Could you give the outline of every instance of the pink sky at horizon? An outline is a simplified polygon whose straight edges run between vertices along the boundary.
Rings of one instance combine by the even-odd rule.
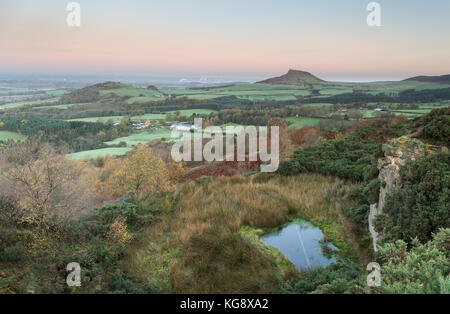
[[[350,80],[361,78],[385,79],[402,78],[418,75],[438,75],[450,73],[450,41],[444,39],[448,36],[449,21],[435,21],[425,27],[411,27],[412,22],[400,23],[404,17],[398,18],[400,8],[386,4],[382,28],[371,28],[365,25],[365,5],[367,1],[345,0],[345,19],[336,24],[335,17],[323,16],[324,23],[320,22],[320,10],[310,4],[299,9],[302,14],[298,20],[292,17],[291,9],[298,4],[288,0],[285,10],[280,4],[276,15],[271,15],[272,2],[263,0],[257,8],[241,5],[241,12],[231,20],[221,10],[231,10],[223,2],[218,9],[212,2],[198,1],[217,9],[212,13],[196,6],[183,7],[178,11],[173,11],[173,5],[178,0],[168,0],[169,4],[150,0],[155,6],[146,14],[120,0],[105,13],[100,6],[82,0],[82,27],[70,28],[65,25],[66,12],[65,5],[48,6],[56,1],[49,0],[41,1],[43,8],[28,0],[5,0],[7,4],[1,4],[0,23],[0,71],[99,73],[106,72],[133,73],[227,75],[252,75],[256,76],[281,75],[291,68],[308,71],[325,79],[341,78]],[[358,10],[349,11],[356,3],[360,4]],[[142,8],[149,4],[134,0]],[[443,9],[450,8],[448,4],[442,2]]]

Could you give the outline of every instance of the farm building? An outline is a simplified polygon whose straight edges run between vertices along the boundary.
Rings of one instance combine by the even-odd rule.
[[[185,124],[179,124],[175,123],[171,125],[170,128],[172,130],[183,132],[190,132],[194,127],[193,125]]]

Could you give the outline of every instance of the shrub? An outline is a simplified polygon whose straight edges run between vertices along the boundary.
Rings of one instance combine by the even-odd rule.
[[[362,189],[363,189],[363,193],[365,196],[369,204],[373,204],[378,202],[379,198],[380,186],[380,180],[378,179],[372,179],[368,184],[363,186]]]
[[[343,213],[348,217],[362,230],[367,230],[368,228],[368,217],[370,209],[369,205],[364,204],[362,205],[354,206],[345,208],[343,209]]]
[[[446,293],[450,282],[450,229],[440,229],[435,235],[432,240],[423,245],[419,243],[417,239],[413,241],[413,247],[409,252],[407,249],[407,243],[401,240],[381,246],[379,249],[382,259],[385,261],[382,266],[382,284],[376,292],[401,294],[408,293],[420,294],[427,293]]]
[[[113,275],[111,280],[108,286],[109,293],[120,294],[153,294],[158,293],[158,288],[152,284],[148,283],[144,285],[139,284],[128,275],[122,271],[118,269]]]
[[[0,261],[5,262],[19,262],[25,259],[26,254],[26,250],[22,243],[20,242],[19,242],[12,246],[9,246],[0,251]]]
[[[450,202],[449,198],[450,182],[450,155],[446,154],[437,154],[435,155],[425,156],[413,161],[408,162],[404,168],[400,171],[403,187],[395,190],[391,193],[387,195],[385,206],[383,210],[386,215],[383,219],[377,219],[376,226],[378,231],[384,231],[386,242],[401,239],[409,243],[416,237],[423,243],[431,239],[432,233],[437,232],[440,227],[446,228],[450,226],[450,212],[448,206]]]
[[[306,172],[314,172],[326,175],[331,175],[354,182],[370,181],[376,177],[377,173],[376,162],[379,157],[382,157],[381,145],[377,142],[368,140],[358,140],[359,134],[349,136],[336,140],[331,140],[322,144],[297,150],[293,154],[292,158],[288,161],[281,164],[278,172],[283,175],[294,175]]]
[[[437,144],[442,144],[450,147],[450,107],[433,110],[425,117],[420,135],[423,138],[431,141]]]
[[[361,275],[361,271],[359,267],[356,263],[349,261],[339,261],[338,263],[330,265],[326,267],[320,267],[305,273],[300,274],[297,278],[291,279],[282,284],[280,290],[281,293],[295,294],[318,293],[331,293],[335,294],[352,293],[358,292],[357,287]]]

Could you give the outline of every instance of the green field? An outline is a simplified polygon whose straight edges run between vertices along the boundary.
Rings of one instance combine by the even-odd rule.
[[[107,94],[111,93],[115,94],[119,96],[125,96],[142,97],[160,95],[162,94],[160,92],[149,89],[136,87],[130,87],[132,86],[128,87],[125,87],[116,89],[104,90],[100,90],[100,94],[104,95]]]
[[[134,116],[111,116],[99,117],[79,118],[67,120],[70,121],[93,122],[101,122],[105,123],[111,120],[114,122],[119,122],[123,119],[127,119],[129,118],[132,120],[138,121],[143,120],[149,121],[154,120],[162,120],[166,119],[166,114],[144,114],[146,115]]]
[[[189,95],[178,96],[181,97],[185,96],[190,99],[201,100],[213,99],[215,98],[222,97],[225,95],[217,94],[187,94]]]
[[[90,122],[100,122],[105,123],[111,120],[114,122],[119,122],[123,119],[128,117],[122,116],[106,116],[104,117],[96,117],[82,118],[70,119],[66,121],[71,121]]]
[[[427,103],[419,104],[419,108],[422,109],[433,109],[445,107],[450,106],[450,101],[444,101],[440,102],[432,103]]]
[[[80,105],[86,105],[90,103],[79,103],[77,104],[71,104],[53,105],[39,106],[35,106],[34,109],[46,108],[50,108],[65,109],[69,108],[73,106]]]
[[[188,117],[192,116],[194,113],[198,115],[208,115],[211,113],[216,112],[215,110],[207,109],[187,109],[185,110],[171,111],[167,113],[171,113],[173,114],[177,112],[180,112],[181,116]]]
[[[136,96],[129,98],[126,102],[127,104],[138,103],[152,101],[160,101],[165,99],[165,97],[147,96]]]
[[[104,143],[110,145],[116,145],[122,142],[126,142],[128,147],[131,147],[132,145],[136,145],[140,143],[146,143],[151,141],[156,140],[166,139],[167,141],[171,141],[171,130],[166,128],[162,128],[152,131],[144,131],[135,133],[125,137],[118,138],[112,141]]]
[[[298,117],[289,117],[285,119],[285,120],[290,123],[289,128],[291,130],[295,130],[301,128],[305,126],[314,126],[314,127],[318,126],[319,122],[325,119],[316,118],[302,117],[296,118]]]
[[[160,113],[162,114],[146,114],[139,116],[134,116],[130,118],[133,120],[143,120],[147,121],[156,120],[165,120],[166,118],[166,114],[164,113]]]
[[[73,159],[81,159],[86,161],[92,159],[94,159],[98,157],[106,157],[107,155],[112,156],[120,156],[124,155],[133,148],[129,147],[125,147],[123,148],[105,148],[93,150],[86,151],[70,154],[67,155],[68,158]]]
[[[21,141],[26,139],[26,136],[23,135],[15,132],[7,131],[0,131],[0,141],[14,140],[15,141]]]
[[[432,109],[402,109],[398,110],[394,110],[394,112],[399,113],[407,113],[421,115],[429,113]]]
[[[321,107],[328,107],[333,105],[329,103],[310,103],[308,104],[304,104],[303,106]]]
[[[52,98],[52,99],[33,101],[25,101],[8,103],[1,105],[0,104],[0,109],[4,109],[13,108],[19,107],[27,105],[44,104],[50,102],[54,102],[58,100],[60,98]]]
[[[138,116],[111,116],[99,117],[79,118],[67,120],[70,121],[93,122],[101,122],[105,123],[111,120],[114,122],[119,122],[123,119],[130,119],[134,121],[141,121],[162,120],[166,120],[166,113],[155,114],[149,113],[151,114],[146,114]],[[187,109],[185,110],[178,110],[183,117],[190,117],[193,113],[200,114],[209,114],[217,111],[208,109]],[[178,111],[171,111],[167,113],[174,113]]]
[[[65,94],[66,94],[67,91],[65,90],[52,90],[44,92],[48,95],[58,97],[56,96],[61,96]]]
[[[352,89],[344,88],[340,89],[336,88],[324,88],[320,89],[320,94],[323,95],[331,96],[344,93],[350,93],[354,90]]]
[[[281,84],[262,84],[257,83],[253,84],[241,84],[223,87],[214,87],[202,89],[196,89],[184,90],[180,89],[168,90],[161,90],[166,94],[181,97],[185,96],[191,99],[197,99],[201,100],[227,96],[235,96],[239,98],[254,100],[263,100],[267,99],[274,100],[295,100],[297,96],[305,96],[309,95],[309,90],[306,88],[301,86]]]

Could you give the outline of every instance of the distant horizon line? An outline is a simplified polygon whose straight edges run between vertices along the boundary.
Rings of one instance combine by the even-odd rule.
[[[211,73],[207,74],[197,73],[172,73],[172,70],[165,73],[158,73],[150,74],[139,72],[123,72],[111,73],[107,72],[103,73],[85,72],[63,72],[27,71],[0,71],[0,79],[4,80],[4,76],[34,76],[33,80],[36,76],[42,76],[48,78],[54,77],[59,79],[90,78],[102,78],[106,79],[109,77],[119,79],[119,78],[128,79],[134,78],[147,79],[183,79],[187,81],[186,83],[203,83],[207,84],[218,83],[227,83],[227,81],[220,82],[206,81],[209,79],[213,80],[216,79],[228,80],[228,83],[242,82],[253,83],[287,73],[289,69],[282,73],[260,75],[238,73],[234,74],[226,73]],[[356,75],[351,77],[343,75],[317,75],[313,72],[306,71],[330,83],[371,83],[399,81],[418,76],[441,76],[450,74],[414,74],[393,76],[369,75]]]

